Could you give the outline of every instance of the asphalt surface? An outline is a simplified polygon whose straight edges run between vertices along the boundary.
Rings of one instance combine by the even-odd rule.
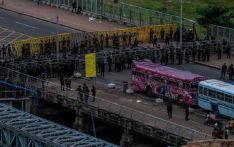
[[[63,33],[68,32],[66,33],[79,32],[76,30],[72,29],[58,25],[48,22],[37,19],[27,16],[12,12],[6,10],[0,9],[0,27],[1,27],[21,33],[34,37],[54,35],[58,34],[57,33],[57,28],[59,33]],[[49,18],[51,19],[55,21],[56,21],[55,17],[53,18]]]

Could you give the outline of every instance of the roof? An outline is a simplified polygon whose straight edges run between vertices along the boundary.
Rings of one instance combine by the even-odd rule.
[[[204,77],[200,75],[191,73],[191,72],[179,70],[174,68],[169,67],[160,65],[161,64],[156,64],[152,62],[149,60],[141,60],[143,61],[139,61],[135,62],[135,63],[136,68],[144,69],[144,70],[153,72],[157,74],[160,74],[164,76],[173,77],[182,80],[186,80],[191,81],[197,79],[204,79]]]
[[[213,88],[227,93],[234,95],[234,85],[233,85],[229,83],[224,82],[219,80],[214,79],[210,79],[208,80],[202,81],[198,84],[201,85],[203,85],[204,86]]]

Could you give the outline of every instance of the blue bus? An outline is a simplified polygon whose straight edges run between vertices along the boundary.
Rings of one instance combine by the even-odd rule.
[[[212,111],[217,115],[222,115],[234,118],[234,85],[221,81],[213,79],[208,79],[210,80],[207,80],[199,82],[198,91],[198,106],[206,110]]]

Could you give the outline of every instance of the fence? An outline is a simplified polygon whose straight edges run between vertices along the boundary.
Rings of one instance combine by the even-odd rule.
[[[230,41],[234,41],[234,29],[226,27],[219,26],[210,24],[209,26],[208,24],[207,31],[207,35],[210,39],[210,37],[215,37],[216,40],[222,40],[224,39]]]
[[[76,3],[76,8],[80,7],[82,10],[84,12],[91,15],[96,15],[104,17],[110,20],[114,20],[120,22],[135,26],[160,25],[158,24],[171,24],[173,23],[180,24],[180,17],[178,16],[168,14],[157,11],[136,6],[120,2],[119,3],[115,3],[111,0],[58,0],[58,5],[59,7],[68,9],[72,8],[72,5],[73,1],[77,2]],[[192,29],[195,23],[193,20],[192,20],[184,18],[183,21],[185,26],[187,26]],[[45,3],[52,6],[57,6],[57,0],[45,0]]]
[[[98,109],[107,111],[111,113],[118,114],[123,117],[143,123],[146,126],[151,126],[155,128],[158,128],[175,135],[183,137],[189,140],[207,139],[211,137],[211,136],[205,133],[197,131],[193,129],[182,126],[179,124],[165,120],[161,118],[134,109],[121,105],[117,104],[105,99],[97,97],[96,99],[95,97],[95,102],[91,101],[87,104],[93,107],[98,108]],[[61,91],[60,86],[60,85],[48,81],[44,81],[40,79],[24,74],[21,73],[8,68],[2,67],[0,67],[1,72],[0,75],[0,79],[4,79],[8,81],[9,82],[19,82],[24,83],[25,86],[42,91],[42,95],[46,94],[48,96],[44,99],[50,100],[58,104],[65,105],[66,107],[70,107],[71,108],[76,109],[73,104],[76,103],[77,99],[76,97],[78,92],[72,89],[68,89],[65,91]],[[62,100],[65,102],[62,104],[58,101],[59,98],[55,100],[52,95],[54,95],[57,97],[62,96],[66,98]]]
[[[73,1],[77,2],[76,3],[76,8],[80,7],[86,14],[102,16],[110,20],[114,20],[120,22],[135,26],[145,26],[149,25],[170,24],[175,24],[180,25],[180,16],[173,15],[161,12],[132,5],[120,2],[116,3],[112,2],[112,0],[58,0],[58,6],[62,8],[68,9],[72,8]],[[233,40],[234,36],[234,29],[213,25],[209,25],[206,30],[191,19],[183,18],[183,24],[185,28],[196,29],[197,35],[201,38],[214,36],[220,39],[224,39]],[[45,3],[52,6],[57,6],[57,0],[45,0]]]

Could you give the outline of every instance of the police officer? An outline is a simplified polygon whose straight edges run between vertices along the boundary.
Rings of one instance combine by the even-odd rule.
[[[168,63],[168,49],[166,47],[165,52],[165,57],[164,55],[165,61],[165,65],[169,64]]]
[[[104,46],[104,35],[102,33],[100,36],[100,49],[103,50]]]
[[[91,90],[93,99],[93,103],[95,101],[96,91],[96,89],[94,85],[92,85],[92,89]]]
[[[152,28],[150,28],[149,37],[149,43],[152,43],[153,41],[154,36],[154,32]]]
[[[189,53],[189,49],[186,49],[185,52],[186,63],[189,63],[189,59],[190,55]]]
[[[109,72],[112,72],[112,60],[111,56],[108,56],[108,62]]]
[[[222,53],[221,48],[221,44],[219,42],[218,47],[218,52],[217,50],[218,54],[218,59],[221,59],[221,51]]]
[[[174,48],[172,47],[170,47],[170,56],[171,64],[174,64]]]
[[[161,60],[160,61],[162,65],[164,63],[165,65],[165,49],[163,48],[159,51],[161,51]]]
[[[154,35],[153,40],[153,47],[156,46],[157,46],[157,37],[158,36]]]
[[[195,62],[195,60],[197,52],[197,47],[195,42],[193,43],[192,52],[193,62]]]
[[[109,36],[110,35],[106,34],[105,39],[105,44],[106,48],[109,48]]]

